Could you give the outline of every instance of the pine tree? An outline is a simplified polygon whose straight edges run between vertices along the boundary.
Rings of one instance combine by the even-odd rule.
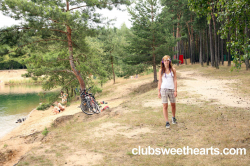
[[[171,19],[172,15],[169,13],[167,8],[163,9],[160,6],[158,0],[140,0],[136,2],[135,7],[128,10],[132,17],[132,29],[131,27],[132,34],[128,38],[129,44],[130,44],[128,49],[131,54],[127,58],[127,62],[140,70],[136,70],[137,72],[141,72],[148,68],[148,66],[152,66],[154,75],[154,82],[157,82],[157,73],[156,68],[158,61],[160,65],[161,58],[165,55],[169,53],[169,48],[174,46],[176,44],[176,40],[172,36],[168,27],[171,23]],[[161,12],[161,9],[166,11],[163,15]]]
[[[84,69],[84,66],[79,65],[91,56],[85,55],[88,51],[86,46],[85,37],[91,35],[96,27],[98,27],[98,23],[104,22],[103,21],[100,14],[96,12],[96,8],[101,9],[106,8],[111,10],[114,6],[117,7],[122,4],[129,4],[129,0],[110,0],[98,1],[90,0],[86,1],[82,0],[68,0],[64,1],[52,0],[2,0],[2,4],[0,10],[2,10],[5,15],[9,16],[18,20],[24,19],[27,22],[19,28],[28,32],[32,32],[42,36],[41,38],[32,38],[28,41],[24,41],[25,44],[18,47],[21,48],[29,44],[40,43],[48,43],[55,46],[55,49],[62,49],[60,48],[56,48],[58,42],[64,47],[62,48],[67,48],[69,54],[67,59],[69,63],[71,69],[69,70],[57,71],[69,73],[74,75],[78,81],[82,90],[85,89],[85,82],[80,69]]]

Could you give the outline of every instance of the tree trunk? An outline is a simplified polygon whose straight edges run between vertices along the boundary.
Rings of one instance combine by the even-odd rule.
[[[220,41],[219,43],[220,39],[219,35],[216,36],[218,36],[217,40],[218,38],[218,65],[220,65],[221,58],[220,51]]]
[[[69,59],[71,60],[69,60],[71,68],[74,74],[77,78],[79,82],[81,90],[85,89],[85,83],[79,71],[77,71],[73,60],[73,50],[72,43],[71,32],[71,28],[67,25],[66,24],[67,30],[67,37],[68,43],[69,55]],[[66,4],[67,2],[67,12],[69,12],[69,3],[67,0]]]
[[[185,63],[187,66],[187,50],[188,50],[187,46],[187,42],[186,40],[184,47],[184,55]]]
[[[209,31],[206,27],[206,37],[207,51],[207,58],[206,63],[207,61],[207,66],[209,66],[209,48],[208,35]]]
[[[248,70],[250,66],[249,65],[249,58],[247,57],[245,58],[246,70]]]
[[[202,40],[203,41],[202,44],[203,55],[202,53],[203,63],[207,62],[205,60],[205,51],[206,45],[205,47],[206,42],[205,44],[205,38],[206,30],[207,29],[203,30],[202,37],[203,37]]]
[[[203,55],[202,44],[202,34],[200,29],[199,33],[200,41],[200,54],[199,61],[202,67],[203,67],[203,57],[202,53]]]
[[[156,68],[155,55],[156,57],[155,52],[155,41],[154,30],[153,33],[153,41],[152,45],[153,51],[153,64],[154,78],[154,82],[157,82],[157,75]],[[151,5],[151,13],[152,25],[154,21],[153,6],[153,5]]]
[[[211,66],[214,67],[214,51],[213,43],[212,39],[213,41],[212,36],[212,25],[211,21],[213,20],[210,20],[209,26],[209,30],[210,44],[210,52]]]
[[[215,49],[215,65],[216,69],[219,69],[218,62],[218,55],[217,57],[218,53],[217,50],[218,52],[217,45],[217,33],[216,28],[215,17],[213,13],[212,12],[212,16],[214,28],[214,35]],[[213,9],[214,11],[214,6]]]
[[[223,67],[224,65],[224,51],[223,46],[224,48],[223,44],[224,46],[224,42],[222,38],[221,40],[221,53],[222,59],[221,57]]]
[[[192,65],[193,63],[194,59],[193,61],[194,57],[194,51],[193,42],[194,44],[193,30],[192,25],[191,28],[191,47],[190,45],[191,49],[191,54],[190,61]]]
[[[191,39],[190,35],[189,37],[188,41],[189,39],[188,44],[188,53],[189,57],[187,58],[191,59],[191,41],[190,37]],[[189,61],[190,63],[190,60]]]
[[[247,25],[247,21],[245,18],[245,33],[244,31],[245,35],[245,47],[247,45],[248,41],[247,42],[248,30]],[[245,59],[246,70],[250,69],[249,68],[249,60],[247,56]],[[247,51],[243,53],[247,54],[249,52]]]
[[[73,92],[74,94],[73,89],[73,88],[71,86],[71,97],[73,97]]]
[[[68,89],[67,87],[66,90],[66,94],[69,94]]]
[[[230,48],[230,44],[227,49],[228,51],[228,66],[231,66],[231,55],[230,52],[231,54]],[[228,44],[230,40],[230,33],[229,33],[228,32],[227,40]],[[230,32],[230,29],[229,31]]]
[[[179,60],[179,59],[180,51],[179,53],[180,47],[180,43],[178,40],[177,45],[177,60]],[[179,36],[179,26],[180,26],[178,21],[177,25],[177,29],[176,36],[177,39]],[[179,62],[178,61],[177,66],[179,66]]]
[[[174,28],[174,24],[173,27],[173,37],[175,37]],[[173,52],[175,51],[175,47],[172,48]],[[174,58],[173,57],[173,59],[174,59]]]
[[[180,42],[180,47],[181,49],[180,54],[183,55],[184,58],[184,41],[182,39]]]
[[[237,56],[237,52],[239,54],[238,58],[239,58],[238,62],[239,66],[237,66],[237,68],[240,67],[241,67],[241,60],[240,56],[241,58],[240,50],[237,49],[237,47],[235,47],[235,52]],[[236,42],[238,40],[237,27],[236,25],[235,33],[236,37]],[[236,63],[235,62],[235,66],[236,68]],[[236,61],[237,61],[237,60],[236,59]]]
[[[197,50],[195,54],[196,55],[195,58],[195,63],[198,62],[199,64],[199,41],[200,43],[199,39],[199,35],[197,33],[196,38],[196,43],[195,41],[196,46],[196,49],[194,50]]]

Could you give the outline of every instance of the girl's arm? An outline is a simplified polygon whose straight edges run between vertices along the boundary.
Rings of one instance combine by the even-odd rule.
[[[159,71],[159,75],[158,88],[158,93],[160,93],[162,81],[161,72],[161,68]]]
[[[173,68],[174,74],[174,80],[175,92],[177,92],[177,81],[176,70],[177,69]]]

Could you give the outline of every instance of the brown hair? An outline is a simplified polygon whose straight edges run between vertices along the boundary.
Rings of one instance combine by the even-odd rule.
[[[165,69],[166,69],[164,64],[164,60],[168,60],[169,59],[170,60],[169,65],[169,70],[171,74],[171,69],[173,72],[173,68],[171,59],[169,55],[165,55],[162,59],[161,64],[161,76],[162,76],[164,72],[165,74]]]

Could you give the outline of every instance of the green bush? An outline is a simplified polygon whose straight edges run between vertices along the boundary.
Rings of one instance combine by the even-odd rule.
[[[96,93],[101,93],[102,91],[102,89],[96,86],[94,86],[93,88],[92,86],[91,92],[94,96]]]
[[[53,103],[58,100],[59,96],[59,93],[57,92],[53,93],[55,92],[51,93],[49,93],[47,98],[46,98],[48,103],[52,104]]]
[[[41,105],[37,107],[37,110],[45,110],[51,106],[51,103],[45,103],[41,104]]]
[[[42,132],[42,133],[45,137],[48,133],[49,132],[46,127],[45,128]]]
[[[180,60],[174,59],[172,60],[172,64],[177,64],[181,62]]]
[[[147,70],[146,71],[147,76],[148,74],[153,73],[153,69],[151,68]]]

